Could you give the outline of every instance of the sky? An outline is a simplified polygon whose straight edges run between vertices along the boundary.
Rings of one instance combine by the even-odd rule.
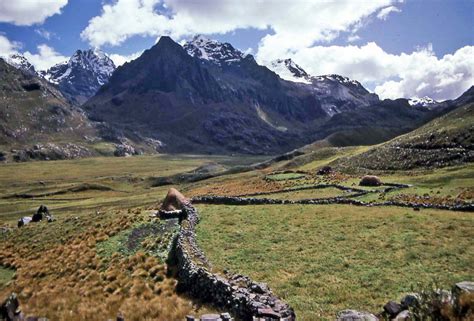
[[[280,58],[291,58],[311,75],[338,74],[355,79],[382,98],[419,97],[427,96],[440,100],[456,98],[474,84],[474,0],[175,0],[0,0],[0,57],[20,52],[41,71],[68,59],[77,49],[100,48],[109,55],[117,65],[136,58],[145,50],[153,46],[162,35],[169,35],[179,43],[197,34],[203,34],[212,39],[230,43],[238,49],[253,54],[259,63],[269,65],[272,60]]]

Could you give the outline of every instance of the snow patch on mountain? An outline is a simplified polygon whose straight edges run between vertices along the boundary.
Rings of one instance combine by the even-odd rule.
[[[311,84],[311,79],[310,75],[305,72],[300,66],[293,62],[291,58],[287,59],[278,59],[271,62],[269,68],[277,74],[283,79],[295,82],[299,82],[309,84]]]
[[[408,100],[408,102],[411,106],[422,107],[429,107],[438,104],[438,101],[435,100],[427,96],[420,98],[416,97],[412,97],[412,98]]]
[[[74,71],[83,70],[89,72],[94,80],[95,79],[100,86],[104,85],[108,80],[116,67],[112,60],[103,52],[97,49],[91,49],[87,50],[77,50],[71,58],[66,62],[58,64],[52,67],[45,73],[44,77],[51,82],[57,84],[65,80],[70,80],[69,78],[73,76]]]
[[[307,73],[303,68],[294,62],[290,57],[286,59],[278,59],[271,62],[267,67],[279,75],[282,79],[301,83],[312,84],[316,86],[320,83],[331,82],[339,83],[345,85],[353,85],[358,87],[362,85],[358,81],[350,79],[350,78],[335,74],[316,76],[312,76]]]
[[[81,104],[94,95],[98,91],[100,87],[107,83],[112,74],[116,68],[114,62],[103,52],[97,49],[91,49],[87,50],[77,50],[69,60],[63,63],[57,64],[52,67],[45,72],[41,72],[41,76],[50,82],[57,85],[63,94],[71,101],[78,104]]]
[[[227,64],[231,64],[240,62],[246,55],[239,50],[234,48],[231,44],[218,42],[218,41],[209,39],[201,35],[196,35],[189,41],[184,44],[183,47],[187,52],[191,56],[214,63],[220,66]]]
[[[6,57],[5,56],[5,61],[12,66],[29,74],[36,75],[37,73],[34,67],[28,60],[26,57],[20,54],[13,54]]]
[[[329,81],[337,82],[343,84],[349,85],[362,86],[358,81],[350,79],[350,78],[343,76],[335,74],[332,74],[328,75],[324,75],[313,77],[311,78],[313,79],[320,82]]]

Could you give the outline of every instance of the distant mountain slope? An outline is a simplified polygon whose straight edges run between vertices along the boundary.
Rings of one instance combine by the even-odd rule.
[[[96,130],[81,110],[71,108],[67,101],[57,89],[46,81],[29,73],[24,72],[11,66],[0,58],[0,150],[3,156],[8,158],[12,157],[17,160],[40,159],[54,159],[83,157],[94,154],[88,147],[94,141],[99,141]]]
[[[77,50],[71,58],[66,62],[55,65],[45,72],[41,73],[43,77],[52,83],[57,85],[66,98],[68,98],[73,104],[79,105],[83,103],[97,92],[99,88],[107,82],[116,67],[113,62],[106,54],[99,50],[90,50]]]
[[[450,102],[444,102],[434,109],[411,106],[406,99],[380,101],[376,95],[369,92],[359,82],[337,75],[331,75],[312,77],[290,60],[279,61],[283,68],[288,68],[294,77],[306,77],[309,83],[284,80],[265,66],[258,65],[253,56],[244,54],[231,45],[196,36],[182,47],[168,37],[161,37],[158,43],[135,60],[117,68],[108,82],[83,107],[93,120],[107,123],[134,143],[146,139],[157,140],[162,143],[161,150],[167,152],[273,154],[283,153],[321,139],[326,139],[336,146],[376,144],[412,130],[447,111],[452,107]]]
[[[270,64],[269,68],[275,72],[283,79],[299,83],[307,87],[320,102],[323,110],[330,116],[332,116],[347,111],[352,111],[361,107],[366,107],[378,103],[379,99],[377,95],[370,92],[361,85],[358,81],[342,76],[333,74],[331,75],[313,76],[307,73],[303,68],[298,65],[291,59],[279,59],[274,61]]]
[[[155,152],[161,143],[155,140],[142,140],[135,144],[131,144],[122,133],[105,123],[99,123],[90,121],[81,108],[71,105],[55,85],[38,76],[14,67],[0,59],[0,161],[17,161],[40,160],[67,159],[100,155],[110,155],[123,156],[145,152]]]
[[[137,59],[118,68],[109,81],[84,107],[93,119],[106,121],[127,132],[131,137],[135,133],[163,141],[165,150],[170,152],[257,153],[270,154],[288,150],[298,145],[303,140],[311,140],[304,133],[315,120],[326,117],[317,100],[307,92],[290,82],[282,82],[278,76],[266,68],[257,64],[252,56],[246,56],[237,62],[229,62],[226,55],[206,55],[214,59],[203,59],[191,56],[178,44],[167,37],[162,37],[158,43]],[[226,50],[233,49],[226,46]]]
[[[474,161],[474,100],[471,95],[474,91],[474,86],[458,99],[452,102],[453,106],[460,106],[446,114],[433,120],[421,127],[407,134],[401,136],[361,154],[342,161],[340,166],[356,167],[379,170],[402,170],[423,167],[442,167]]]

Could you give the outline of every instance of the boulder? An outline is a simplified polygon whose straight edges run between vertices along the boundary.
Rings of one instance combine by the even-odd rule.
[[[366,312],[362,312],[354,310],[344,310],[337,313],[336,321],[378,321],[378,318],[374,315],[370,313]]]
[[[394,301],[389,301],[389,302],[385,304],[383,308],[386,313],[392,318],[393,318],[399,314],[402,310],[402,309],[401,305]]]
[[[273,310],[274,309],[268,308],[259,308],[257,311],[257,316],[259,317],[268,318],[276,320],[280,320],[280,319],[282,316],[278,313]]]
[[[200,321],[221,321],[220,315],[216,314],[204,314],[206,315],[202,315],[200,319],[202,320]]]
[[[359,183],[360,186],[378,186],[382,185],[382,183],[379,177],[372,175],[366,175],[362,177]]]
[[[333,172],[333,170],[331,166],[324,166],[318,170],[317,173],[319,175],[327,175]]]
[[[420,297],[419,294],[415,293],[409,293],[411,294],[407,294],[401,301],[401,303],[402,309],[406,309],[418,307],[420,303],[419,301]]]
[[[116,144],[115,147],[114,156],[119,157],[125,157],[134,155],[138,155],[139,153],[134,147],[126,143],[121,143],[123,144]]]
[[[186,206],[190,204],[190,200],[186,198],[186,197],[177,190],[174,188],[170,188],[164,200],[160,209],[160,211],[170,212],[173,211],[181,210]]]
[[[457,315],[462,318],[466,317],[468,315],[474,314],[474,282],[466,281],[461,282],[457,283],[453,286],[452,292],[453,302],[454,309]]]
[[[406,321],[411,319],[411,315],[409,310],[405,310],[401,312],[392,320],[395,321]]]

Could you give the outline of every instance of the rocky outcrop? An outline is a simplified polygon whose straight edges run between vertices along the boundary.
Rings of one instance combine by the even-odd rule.
[[[53,143],[47,143],[45,144],[37,144],[32,147],[19,150],[15,150],[12,152],[13,156],[13,160],[17,162],[24,162],[34,160],[60,160],[80,158],[89,157],[93,155],[91,151],[85,147],[78,144],[68,143],[61,145]]]
[[[246,276],[229,274],[221,275],[213,273],[209,262],[196,243],[195,228],[199,221],[198,211],[188,203],[184,208],[186,219],[182,222],[180,231],[176,242],[175,253],[177,264],[179,284],[179,288],[206,302],[211,302],[215,305],[229,310],[237,316],[244,320],[251,320],[255,317],[261,317],[267,320],[297,320],[292,308],[273,294],[266,284],[254,282]]]

